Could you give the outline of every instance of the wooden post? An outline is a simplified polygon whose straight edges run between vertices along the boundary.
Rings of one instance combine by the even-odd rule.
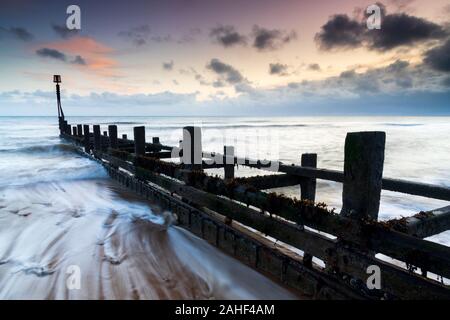
[[[301,197],[302,201],[303,200],[315,201],[316,191],[316,179],[312,178],[302,177],[300,181]],[[317,168],[317,154],[302,154],[301,159],[301,167],[310,167]],[[303,259],[303,263],[306,267],[311,268],[312,266],[312,262],[313,256],[306,252],[304,252]]]
[[[82,137],[83,135],[82,129],[82,125],[80,124],[78,124],[77,127],[77,132],[79,137]]]
[[[377,220],[381,194],[385,144],[385,132],[355,132],[353,133],[348,133],[345,142],[344,180],[342,196],[343,200],[342,215],[356,219],[368,219]]]
[[[93,126],[94,140],[94,150],[98,151],[101,150],[101,136],[100,127],[99,125],[95,125]]]
[[[75,126],[73,126],[72,130],[72,134],[73,136],[77,136],[78,135],[77,132],[77,127]]]
[[[84,139],[84,144],[85,152],[89,153],[90,151],[90,134],[89,125],[83,125]]]
[[[202,170],[202,146],[201,127],[188,126],[183,128],[183,155],[182,159],[187,169],[192,170]]]
[[[235,151],[233,146],[224,146],[224,160],[223,158],[224,166],[224,178],[227,179],[233,179],[234,177],[234,171],[235,167],[234,162]]]
[[[135,127],[133,128],[134,132],[134,136],[135,152],[136,155],[145,155],[145,127],[143,126],[138,126],[140,127]]]
[[[107,131],[103,131],[103,136],[107,137],[108,135]]]
[[[308,178],[304,177],[300,179],[301,195],[301,199],[306,200],[315,201],[316,191],[316,178]],[[301,167],[308,167],[317,168],[317,154],[302,154],[301,159]]]
[[[117,134],[117,126],[115,125],[110,125],[108,126],[109,136],[109,146],[114,149],[118,147]]]
[[[67,134],[67,128],[68,124],[67,120],[63,120],[62,126],[62,130],[64,134]]]
[[[127,140],[127,134],[123,134],[122,137],[123,140]]]
[[[152,143],[155,144],[160,144],[160,142],[159,137],[153,137],[152,139]]]

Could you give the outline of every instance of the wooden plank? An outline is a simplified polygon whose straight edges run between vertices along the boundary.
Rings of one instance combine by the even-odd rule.
[[[90,132],[89,125],[83,125],[84,138],[83,143],[84,141],[84,148],[85,152],[89,153],[91,149],[90,142]]]
[[[421,212],[413,216],[400,219],[391,220],[386,223],[391,227],[401,232],[405,233],[421,238],[425,238],[445,231],[450,230],[450,205],[445,207],[425,212]]]
[[[309,200],[315,203],[316,189],[316,178],[307,178],[305,177],[300,180],[301,198],[303,200]],[[306,167],[317,168],[317,154],[302,154],[301,159],[301,163],[302,167]]]
[[[118,136],[117,125],[110,125],[108,126],[109,138],[109,147],[114,149],[117,148],[118,144]]]
[[[346,135],[345,145],[344,178],[342,197],[342,208],[341,215],[358,220],[366,220],[371,219],[377,222],[381,195],[382,185],[382,177],[384,161],[385,139],[385,132],[353,132]]]
[[[93,125],[94,139],[94,150],[100,150],[101,148],[101,139],[100,126],[98,125]]]
[[[425,197],[435,199],[450,201],[450,188],[447,187],[428,184],[408,181],[397,179],[393,179],[385,178],[382,182],[383,186],[383,190],[387,190],[397,192],[413,195]]]
[[[316,178],[306,178],[304,177],[300,179],[300,184],[301,200],[306,201],[310,201],[315,202],[316,190]],[[301,159],[301,163],[302,167],[310,167],[317,168],[317,154],[302,154]],[[305,251],[303,257],[303,262],[306,267],[311,268],[312,266],[312,261],[313,257],[310,253]]]
[[[223,159],[224,167],[224,178],[227,179],[233,179],[235,175],[235,167],[234,162],[235,150],[233,146],[224,146],[224,155]]]
[[[182,162],[188,170],[202,170],[202,144],[201,127],[188,126],[183,128],[183,135],[182,150],[183,148]]]
[[[274,174],[276,175],[255,176],[251,177],[237,178],[235,179],[238,183],[243,184],[247,184],[259,190],[266,190],[270,189],[290,186],[299,185],[301,181],[301,178],[292,175],[284,174]]]
[[[144,126],[141,126],[133,128],[134,134],[135,151],[134,151],[136,155],[145,155],[145,128]]]
[[[146,155],[152,157],[159,159],[168,159],[172,158],[172,153],[167,151],[163,152],[153,152]]]

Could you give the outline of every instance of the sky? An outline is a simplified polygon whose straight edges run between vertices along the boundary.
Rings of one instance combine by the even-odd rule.
[[[67,115],[182,115],[209,116],[372,115],[450,115],[450,0],[385,0],[381,2],[362,0],[228,0],[161,0],[95,1],[1,0],[0,8],[0,116],[19,115],[54,115],[56,111],[55,92],[52,74],[62,75],[62,103]],[[374,3],[381,8],[381,30],[368,30],[366,8]],[[81,9],[81,30],[67,30],[67,6],[76,4]]]

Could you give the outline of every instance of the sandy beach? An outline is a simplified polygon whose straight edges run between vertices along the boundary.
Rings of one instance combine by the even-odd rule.
[[[0,214],[0,299],[270,299],[289,299],[297,297],[246,266],[220,252],[202,240],[179,228],[168,225],[170,218],[169,213],[161,213],[157,206],[141,202],[107,180],[90,180],[65,183],[40,183],[21,191],[14,188],[1,190]],[[70,266],[79,266],[81,273],[81,288],[69,290],[66,284],[70,274]],[[125,209],[128,202],[129,209]]]

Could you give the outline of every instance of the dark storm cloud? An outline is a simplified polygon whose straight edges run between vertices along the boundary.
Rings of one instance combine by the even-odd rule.
[[[167,62],[163,62],[162,66],[164,70],[169,71],[173,70],[174,65],[174,61],[171,61]]]
[[[86,65],[87,64],[85,60],[79,55],[77,55],[71,63],[74,64],[82,65]]]
[[[41,48],[36,51],[36,54],[41,57],[50,58],[60,60],[65,62],[67,59],[65,54],[57,50],[48,48]]]
[[[274,75],[278,75],[283,76],[287,75],[287,71],[288,67],[286,64],[276,63],[271,63],[269,66],[269,74]]]
[[[366,28],[359,22],[343,14],[333,15],[321,28],[321,31],[315,35],[315,40],[322,50],[330,50],[334,48],[350,48],[357,47],[362,45],[363,37]]]
[[[253,45],[256,48],[261,51],[266,50],[273,50],[281,48],[285,44],[297,38],[295,31],[288,32],[281,30],[275,29],[269,30],[255,25],[253,28],[253,32],[252,34],[254,38]]]
[[[426,52],[424,60],[424,63],[431,67],[433,69],[437,71],[450,72],[450,38],[442,45],[434,48]]]
[[[220,44],[225,47],[231,47],[235,45],[246,45],[246,37],[242,35],[236,31],[234,26],[227,25],[227,26],[220,25],[210,31],[210,36],[215,42]]]
[[[30,41],[34,39],[34,37],[29,31],[24,28],[20,27],[12,27],[8,29],[6,28],[0,27],[0,35],[4,34],[15,39],[27,42]]]
[[[343,14],[334,15],[322,26],[320,32],[315,35],[315,41],[322,50],[341,49],[346,49],[364,46],[372,50],[376,50],[380,51],[389,50],[402,46],[409,46],[419,42],[435,39],[440,39],[446,36],[446,32],[443,27],[430,21],[403,13],[399,14],[388,14],[382,13],[381,30],[368,30],[365,19],[359,21]]]
[[[369,32],[367,36],[371,36],[370,48],[378,50],[388,50],[400,46],[413,44],[420,41],[434,39],[438,39],[444,37],[446,33],[442,27],[434,23],[427,20],[402,13],[403,14],[393,14],[385,16],[382,21],[381,32]]]
[[[211,59],[211,61],[207,64],[207,68],[215,73],[220,76],[219,82],[222,84],[223,82],[224,81],[230,84],[237,84],[242,82],[245,80],[241,74],[240,72],[230,65],[222,62],[218,59]]]
[[[67,39],[78,34],[79,30],[76,29],[72,30],[68,29],[67,27],[63,25],[58,25],[54,24],[50,27],[52,27],[52,30],[62,38],[65,39]]]

